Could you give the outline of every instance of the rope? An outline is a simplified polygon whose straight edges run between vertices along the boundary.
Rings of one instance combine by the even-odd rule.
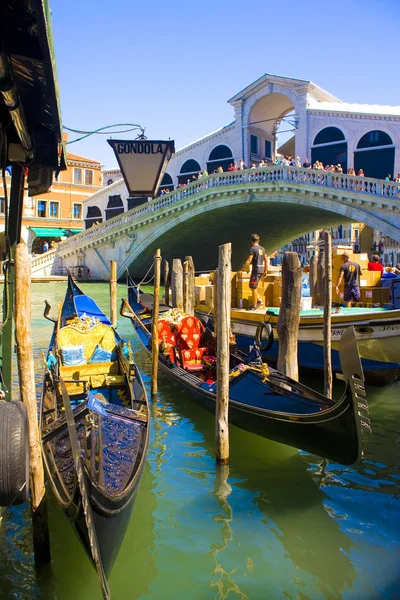
[[[65,145],[75,143],[95,134],[100,134],[105,135],[126,133],[131,131],[139,129],[142,133],[137,137],[142,137],[144,140],[144,134],[145,128],[144,128],[137,124],[129,124],[125,123],[123,124],[118,124],[108,125],[97,129],[92,131],[86,131],[69,128],[63,125],[63,129],[74,133],[81,134],[85,134],[75,140],[67,141]],[[130,128],[125,130],[119,131],[103,131],[114,127],[128,127]]]
[[[155,262],[153,259],[153,262],[148,270],[145,275],[142,281],[137,284],[136,285],[130,277],[129,278],[129,282],[128,287],[132,287],[138,288],[142,285],[146,285],[150,283],[154,278],[155,274],[147,281],[145,280],[147,276],[153,267],[154,267]]]

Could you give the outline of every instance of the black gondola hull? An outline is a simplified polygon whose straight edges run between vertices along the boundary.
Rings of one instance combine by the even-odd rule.
[[[95,373],[98,364],[102,373],[103,365],[121,369],[118,375],[100,375],[102,382],[93,386],[97,373],[75,398],[71,413],[82,465],[83,481],[79,480],[72,440],[70,436],[67,411],[61,407],[60,384],[48,367],[45,371],[40,416],[41,439],[46,473],[57,501],[74,527],[90,558],[98,569],[93,548],[93,540],[95,535],[102,570],[107,578],[110,573],[127,528],[146,459],[149,437],[149,414],[147,398],[142,378],[133,361],[123,356],[122,347],[118,346],[117,361],[101,363],[85,363],[74,368],[91,369],[94,364]],[[75,294],[85,296],[74,283],[70,281],[64,305],[65,313],[61,311],[59,322],[55,327],[49,349],[53,356],[60,355],[56,343],[60,325],[65,324],[73,309]],[[117,344],[123,343],[110,326],[104,314],[101,333],[109,329],[111,340],[115,334]],[[90,506],[90,519],[85,508],[85,498]],[[94,310],[100,309],[93,302]],[[75,385],[74,380],[69,380],[70,384]],[[80,378],[76,385],[82,385]]]
[[[271,377],[264,380],[261,375],[245,370],[240,376],[230,379],[229,396],[229,422],[248,431],[277,442],[292,446],[345,465],[352,465],[357,463],[361,456],[361,439],[363,430],[369,430],[368,412],[363,385],[362,369],[356,363],[349,368],[353,368],[358,383],[354,384],[352,377],[348,378],[345,392],[340,400],[335,402],[271,369]],[[198,378],[187,374],[184,370],[164,360],[160,353],[159,364],[160,370],[188,393],[200,406],[214,413],[216,408],[216,387],[211,384],[207,390],[207,385]],[[150,324],[149,311],[143,312],[143,306],[134,286],[129,286],[130,305],[136,316],[132,321],[138,335],[147,353],[151,355],[151,337],[148,329]],[[359,392],[358,397],[355,391],[355,384]]]

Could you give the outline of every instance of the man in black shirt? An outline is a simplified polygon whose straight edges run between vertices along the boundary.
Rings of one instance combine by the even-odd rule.
[[[340,269],[340,273],[337,281],[336,292],[339,293],[339,287],[344,277],[344,297],[347,307],[351,307],[353,301],[358,302],[360,301],[360,291],[359,287],[360,281],[360,276],[362,273],[360,265],[357,263],[349,260],[349,253],[343,253],[342,258],[343,263]]]
[[[267,273],[267,258],[265,250],[259,243],[260,239],[259,234],[252,234],[251,239],[252,245],[249,251],[249,255],[241,270],[247,272],[249,266],[251,263],[251,272],[249,285],[252,291],[252,305],[249,310],[255,310],[261,307],[263,303],[258,294],[257,289],[260,278]]]

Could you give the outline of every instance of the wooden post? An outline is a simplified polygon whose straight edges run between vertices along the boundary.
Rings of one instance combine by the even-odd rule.
[[[172,265],[171,278],[171,301],[172,307],[177,308],[183,311],[183,275],[182,264],[180,259],[173,259]]]
[[[34,550],[35,560],[39,563],[45,563],[50,561],[50,547],[45,498],[44,472],[42,458],[38,422],[33,354],[31,330],[31,264],[26,243],[20,243],[16,246],[15,255],[15,274],[16,278],[15,289],[15,325],[18,369],[21,399],[27,408],[29,429],[30,465],[30,492],[32,513]]]
[[[325,292],[325,264],[324,247],[322,241],[322,234],[320,234],[319,251],[317,267],[317,278],[318,306],[324,306],[325,302],[324,296]]]
[[[217,336],[218,326],[218,270],[216,270],[215,272],[214,270],[213,287],[213,306],[214,326],[214,331]]]
[[[195,299],[194,294],[195,268],[192,256],[186,256],[183,266],[183,311],[189,315],[194,316]]]
[[[110,318],[111,324],[114,328],[117,324],[117,261],[110,261]]]
[[[325,230],[323,234],[325,246],[325,273],[324,314],[323,332],[324,342],[324,393],[328,398],[332,398],[332,367],[331,344],[331,323],[332,301],[332,243],[330,231]]]
[[[282,267],[282,292],[279,316],[277,325],[279,344],[279,351],[277,367],[279,372],[280,371],[298,382],[298,331],[300,319],[301,292],[302,278],[302,270],[297,252],[285,252]]]
[[[166,304],[169,304],[170,288],[170,279],[169,268],[169,264],[167,260],[163,260],[164,270],[164,274],[163,278],[164,282],[164,300]]]
[[[315,255],[313,255],[310,260],[309,280],[310,288],[310,295],[312,299],[313,306],[316,306],[318,303],[317,279],[317,269],[318,257]]]
[[[159,304],[160,296],[160,285],[161,263],[161,258],[160,249],[157,249],[154,258],[154,299],[152,315],[151,333],[152,337],[152,365],[151,388],[151,394],[154,395],[157,393],[158,385],[157,386],[159,352],[158,333]]]
[[[218,316],[217,339],[217,381],[216,404],[216,459],[218,463],[224,464],[228,464],[229,460],[229,428],[228,421],[229,399],[229,373],[230,351],[229,341],[230,335],[231,284],[231,244],[230,243],[219,246],[218,272]]]

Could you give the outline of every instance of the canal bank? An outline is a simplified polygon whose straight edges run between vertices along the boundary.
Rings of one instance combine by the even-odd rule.
[[[373,434],[367,441],[366,457],[358,470],[342,467],[270,442],[231,426],[230,495],[215,495],[214,417],[190,402],[189,398],[160,376],[157,400],[152,407],[151,445],[147,464],[128,531],[110,579],[113,599],[160,598],[183,600],[221,598],[263,599],[268,598],[351,598],[376,599],[385,594],[392,598],[400,596],[398,564],[400,556],[399,449],[398,399],[400,385],[396,383],[381,389],[368,388]],[[0,595],[1,599],[28,598],[95,600],[100,597],[96,576],[72,530],[49,493],[52,564],[37,576],[33,568],[32,543],[27,507],[13,509],[13,520],[6,513],[0,525]],[[33,332],[37,387],[39,392],[42,373],[42,352],[48,345],[53,325],[42,318],[45,297],[55,309],[65,293],[65,283],[36,284],[32,289]],[[121,336],[130,339],[149,391],[150,363],[142,351],[129,323],[121,318],[117,328]],[[109,284],[90,283],[81,285],[109,313]],[[118,285],[118,297],[126,296],[125,286]]]

